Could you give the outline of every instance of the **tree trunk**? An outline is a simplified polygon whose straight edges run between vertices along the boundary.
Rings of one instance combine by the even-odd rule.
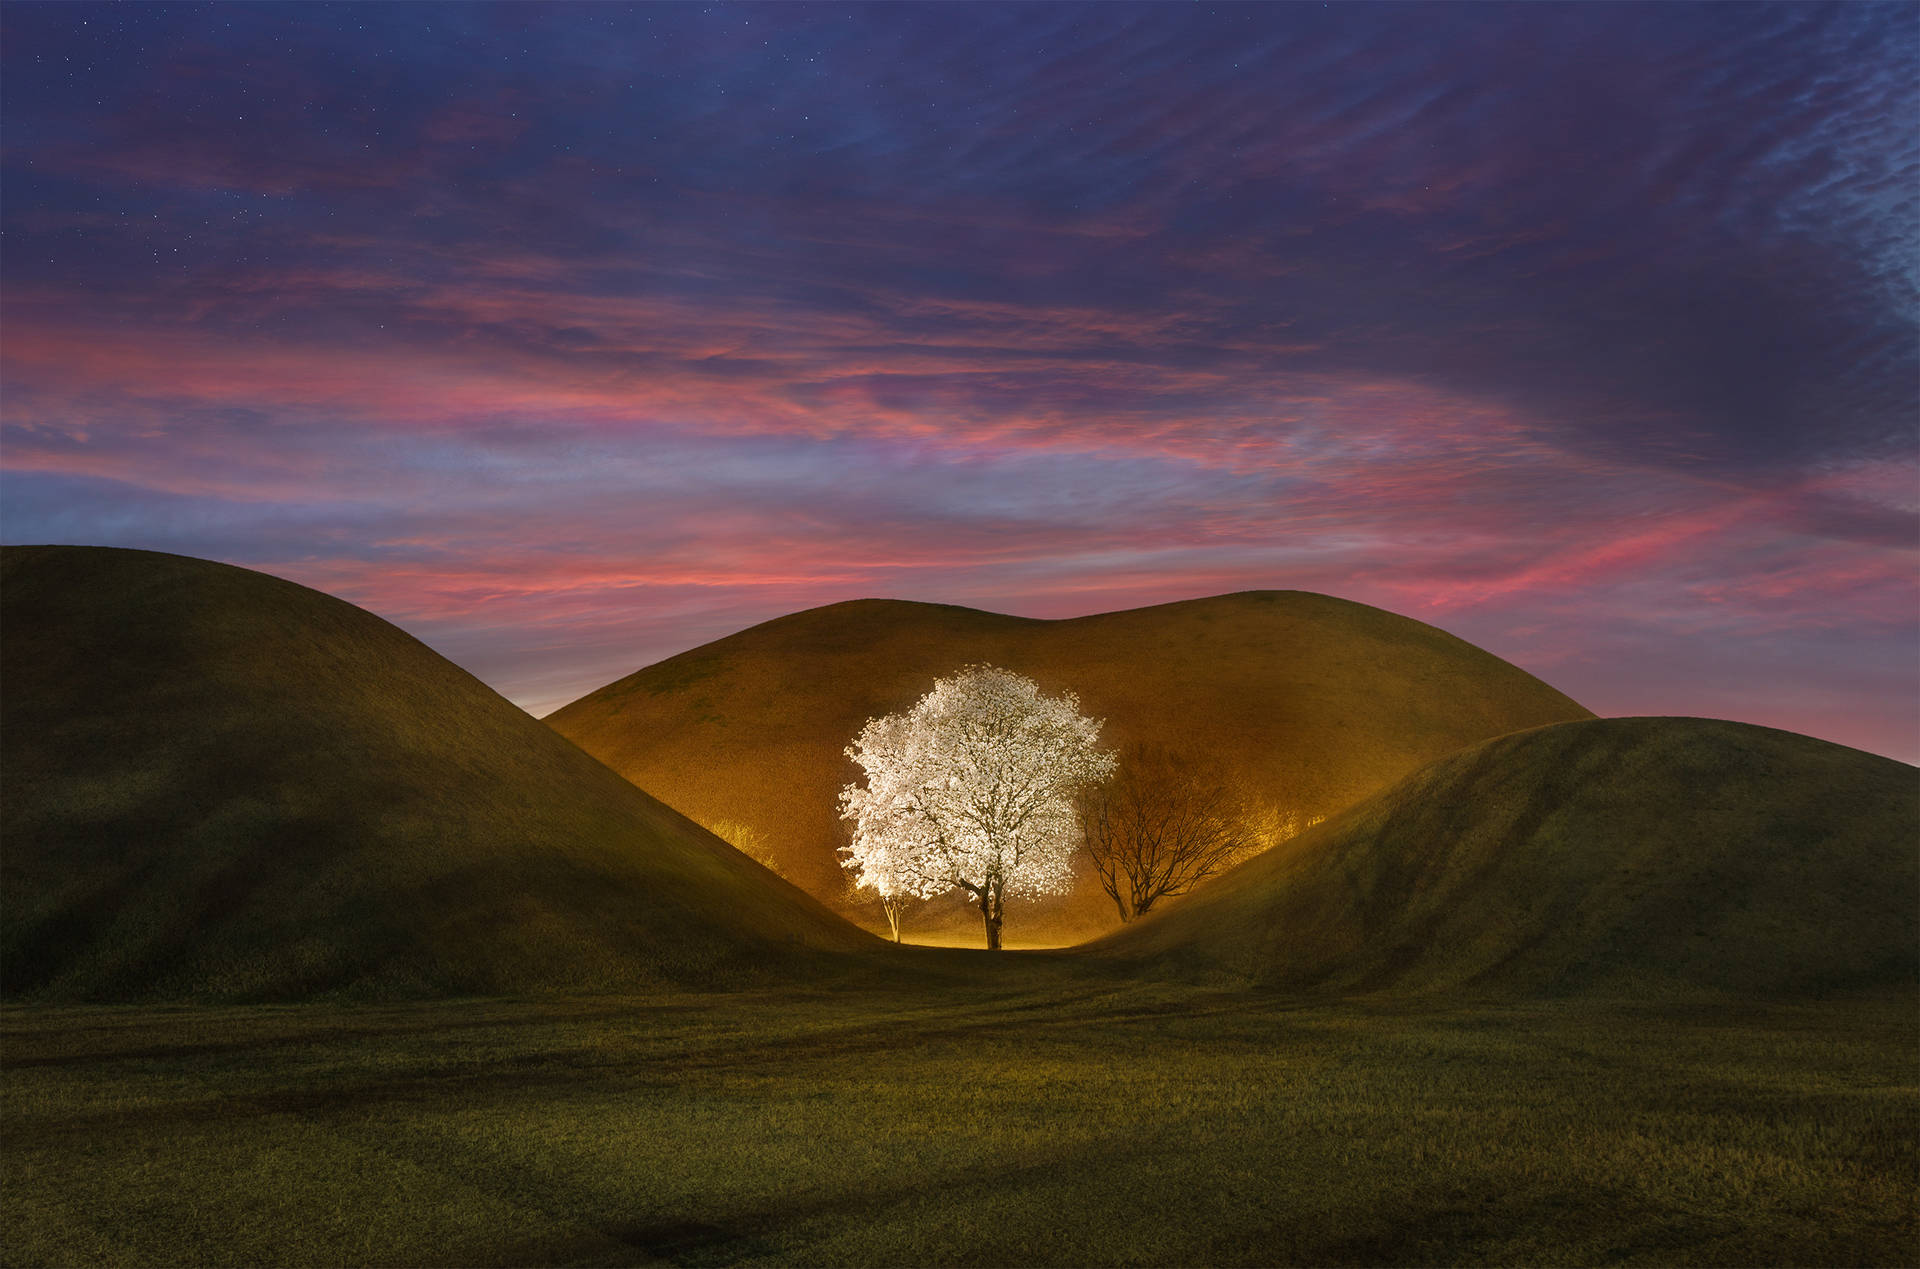
[[[1138,918],[1145,915],[1159,896],[1152,892],[1151,884],[1143,884],[1134,886],[1131,893],[1131,905],[1133,918]]]
[[[1003,917],[1003,903],[999,885],[990,882],[979,897],[985,928],[987,950],[1001,951],[1001,929]]]
[[[1149,885],[1136,891],[1133,896],[1133,914],[1135,918],[1143,917],[1164,895],[1164,890]]]
[[[901,942],[900,921],[900,911],[899,904],[895,900],[883,897],[882,902],[884,911],[889,923],[893,941],[897,944]]]
[[[999,915],[994,909],[989,897],[983,897],[981,901],[987,950],[996,951],[1001,949],[1001,920]]]

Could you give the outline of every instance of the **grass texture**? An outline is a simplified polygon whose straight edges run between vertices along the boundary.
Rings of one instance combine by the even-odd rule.
[[[257,573],[155,553],[49,547],[0,551],[0,985],[15,1003],[0,1009],[0,1264],[415,1265],[1912,1264],[1919,1249],[1915,983],[1920,983],[1920,796],[1913,768],[1790,733],[1696,719],[1592,720],[1517,670],[1425,626],[1316,596],[1254,594],[1051,624],[910,604],[854,604],[800,614],[665,663],[579,704],[581,727],[651,757],[797,851],[830,813],[841,728],[909,702],[935,673],[984,658],[1078,691],[1115,731],[1247,753],[1305,812],[1374,795],[1120,934],[1065,953],[885,946],[683,818],[392,626],[350,605]]]
[[[1570,722],[1498,738],[1432,764],[1328,822],[1214,880],[1184,901],[1084,950],[1142,973],[1218,977],[1296,990],[1340,992],[1478,990],[1539,995],[1603,992],[1646,997],[1669,991],[1806,996],[1920,984],[1920,773],[1905,764],[1805,736],[1731,722],[1685,718],[1628,718]]]
[[[1045,955],[898,949],[897,957],[972,957],[979,969],[890,990],[238,1009],[12,1008],[0,1013],[5,1062],[0,1264],[635,1265],[1911,1264],[1916,1246],[1915,1019],[1909,998],[1764,1005],[1619,1003],[1596,999],[1465,1004],[1381,1000],[1305,1004],[1292,996],[1103,982]]]
[[[338,993],[389,997],[726,985],[817,972],[822,958],[879,946],[810,899],[627,782],[410,636],[353,605],[260,573],[176,556],[104,548],[11,547],[0,553],[0,877],[7,917],[0,929],[0,987],[9,997],[57,1000],[154,998],[275,999]]]
[[[847,840],[836,809],[837,792],[859,774],[842,752],[867,718],[908,708],[940,676],[977,661],[1028,674],[1047,691],[1073,690],[1088,713],[1106,720],[1106,742],[1150,741],[1190,752],[1302,817],[1334,812],[1445,754],[1501,733],[1591,715],[1566,697],[1517,668],[1433,627],[1363,605],[1303,592],[1249,592],[1063,621],[1028,620],[951,606],[876,600],[843,603],[782,617],[640,670],[553,713],[547,722],[623,775],[703,823],[744,822],[773,849],[786,876],[824,901],[835,902],[845,882],[834,852]],[[1089,876],[1065,903],[1013,906],[1008,913],[1008,937],[1084,939],[1115,924],[1112,906]],[[959,912],[952,927],[964,933],[969,916]]]

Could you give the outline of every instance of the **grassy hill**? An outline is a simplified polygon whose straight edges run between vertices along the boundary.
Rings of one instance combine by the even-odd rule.
[[[740,823],[764,841],[786,876],[831,903],[844,885],[834,852],[846,839],[835,806],[838,790],[858,775],[842,751],[868,717],[906,708],[941,676],[974,661],[1027,673],[1049,691],[1073,689],[1089,713],[1106,719],[1108,742],[1154,741],[1182,748],[1269,793],[1279,808],[1305,817],[1335,812],[1435,758],[1501,733],[1591,715],[1571,700],[1504,661],[1428,625],[1363,605],[1303,592],[1250,592],[1062,621],[1029,620],[950,606],[878,600],[841,603],[777,619],[640,670],[557,711],[545,721],[602,761],[702,824]],[[1067,902],[1009,910],[1009,939],[1091,937],[1117,919],[1095,883],[1085,881]],[[956,914],[957,929],[971,934],[966,914]]]
[[[1898,762],[1796,734],[1723,721],[1682,718],[1634,718],[1573,722],[1500,738],[1434,763],[1316,829],[1197,890],[1187,901],[1085,949],[1090,956],[1153,972],[1243,977],[1278,988],[1346,991],[1468,988],[1534,994],[1680,989],[1745,993],[1817,994],[1915,983],[1920,977],[1920,772]]]
[[[868,946],[872,940],[633,786],[400,630],[342,601],[263,574],[178,556],[102,548],[12,547],[0,553],[0,882],[7,916],[0,934],[0,987],[10,998],[111,999],[139,997],[290,998],[330,992],[390,996],[735,984],[793,968],[811,955]]]

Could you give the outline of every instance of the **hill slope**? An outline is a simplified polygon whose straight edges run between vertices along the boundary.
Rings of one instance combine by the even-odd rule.
[[[834,852],[845,840],[835,807],[838,790],[858,775],[842,751],[868,717],[906,708],[939,677],[971,662],[989,662],[1032,676],[1047,690],[1073,689],[1088,712],[1107,721],[1106,742],[1157,741],[1183,749],[1271,793],[1282,810],[1309,816],[1336,811],[1427,762],[1496,734],[1591,715],[1569,699],[1504,661],[1430,626],[1356,603],[1303,592],[1250,592],[1061,621],[1038,621],[949,606],[882,600],[854,601],[793,614],[676,656],[602,688],[548,716],[550,725],[616,770],[702,823],[739,822],[763,838],[787,877],[830,902],[844,886]],[[1087,937],[1116,920],[1096,885],[1084,883],[1066,905],[1009,912],[1009,936]]]
[[[191,996],[280,999],[329,991],[390,995],[624,988],[750,980],[807,953],[867,946],[867,937],[631,785],[402,631],[350,604],[263,574],[183,557],[103,548],[13,547],[0,552],[0,828],[6,919],[0,938],[0,987],[9,995],[56,999]]]
[[[1729,722],[1683,718],[1629,718],[1568,723],[1504,737],[1434,763],[1334,820],[1214,881],[1182,903],[1088,947],[1085,954],[1139,969],[1242,976],[1273,986],[1335,990],[1480,988],[1546,994],[1675,987],[1749,993],[1809,993],[1911,983],[1920,977],[1920,772],[1901,763],[1800,735]]]

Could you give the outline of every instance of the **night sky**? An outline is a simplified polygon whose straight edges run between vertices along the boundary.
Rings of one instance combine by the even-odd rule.
[[[1920,248],[1920,9],[1912,5],[697,5],[95,6],[10,2],[0,11],[4,145],[0,526],[6,540],[148,547],[249,565],[336,593],[394,620],[537,714],[667,654],[800,607],[877,594],[1054,618],[1256,587],[1321,590],[1427,620],[1520,664],[1602,714],[1693,713],[1774,725],[1920,761]]]

